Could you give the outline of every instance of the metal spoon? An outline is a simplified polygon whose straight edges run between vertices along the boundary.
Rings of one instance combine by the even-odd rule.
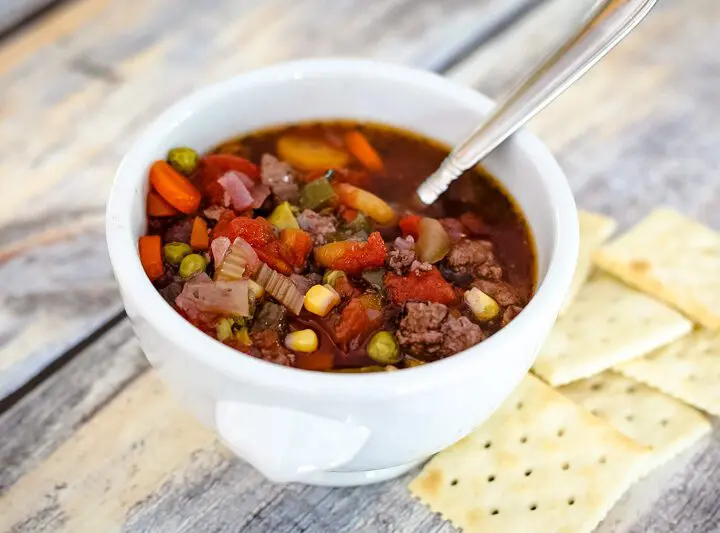
[[[525,79],[520,85],[501,101],[479,127],[453,150],[436,171],[419,186],[416,193],[421,205],[428,205],[434,202],[462,173],[475,165],[564,91],[584,74],[612,49],[643,19],[655,4],[657,0],[598,0],[578,29]]]

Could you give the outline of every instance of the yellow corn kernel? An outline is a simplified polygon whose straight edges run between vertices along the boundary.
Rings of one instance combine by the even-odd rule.
[[[300,330],[289,333],[285,338],[284,344],[289,349],[293,351],[304,352],[312,352],[318,349],[318,338],[316,333],[311,329],[303,329],[305,330]]]
[[[310,312],[319,316],[323,317],[336,305],[340,302],[340,297],[333,287],[327,284],[322,286],[318,284],[311,287],[306,294],[304,298],[304,307]]]
[[[248,346],[253,345],[247,328],[243,326],[235,335],[236,339],[239,343],[243,345]]]
[[[263,297],[265,293],[265,289],[259,284],[252,279],[248,279],[248,284],[249,290],[254,296],[255,300],[259,300]]]
[[[476,287],[474,287],[464,293],[464,300],[471,310],[477,320],[482,321],[490,320],[496,317],[499,313],[500,309],[498,303],[492,298]]]

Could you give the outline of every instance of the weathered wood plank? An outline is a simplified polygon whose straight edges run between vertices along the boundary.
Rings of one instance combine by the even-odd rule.
[[[76,0],[0,50],[0,189],[6,192],[0,196],[0,278],[13,280],[0,289],[0,398],[8,394],[58,356],[119,312],[120,306],[104,245],[102,213],[113,174],[121,156],[139,130],[166,105],[194,88],[274,61],[331,54],[369,56],[432,68],[441,66],[525,5],[538,0],[450,0],[441,4],[430,0],[392,0],[368,3],[350,0],[336,2],[277,0],[238,2],[227,0],[212,0],[205,2]],[[26,135],[30,125],[36,126],[34,135]]]
[[[19,23],[23,21],[28,20],[35,15],[54,4],[58,0],[4,0],[0,5],[0,34],[10,30]]]
[[[20,531],[97,531],[100,524],[106,530],[145,531],[434,531],[448,533],[453,529],[407,496],[404,479],[372,487],[336,490],[298,486],[276,487],[264,481],[244,463],[227,455],[180,413],[180,408],[161,393],[152,374],[143,374],[78,428],[78,432],[56,431],[40,455],[20,459],[10,481],[18,479],[0,500],[0,527]],[[691,9],[681,3],[667,3],[636,31],[634,36],[532,124],[558,153],[583,206],[604,209],[628,225],[657,202],[668,202],[717,227],[718,183],[714,173],[720,154],[713,148],[712,121],[717,122],[720,94],[712,91],[720,59],[714,55],[720,36],[712,29],[720,8],[714,0],[697,0]],[[682,533],[717,530],[720,477],[720,430],[717,425],[705,452],[693,451],[636,486],[600,529],[604,531],[649,531]],[[0,435],[42,427],[42,416],[29,416],[50,409],[54,396],[37,399],[34,391],[13,409],[27,409],[21,419],[11,411],[0,418]],[[180,450],[162,463],[164,472],[145,472],[135,481],[129,480],[134,467],[150,470],[155,454],[175,446]],[[123,445],[98,446],[121,427]],[[108,355],[89,350],[78,357],[78,368],[91,363],[86,359]],[[496,42],[519,43],[524,36],[511,31]],[[548,24],[546,10],[534,13],[534,24]],[[133,450],[132,443],[144,438],[151,452]],[[69,365],[47,382],[63,382]],[[80,501],[98,512],[91,517],[77,505]],[[498,61],[494,79],[508,74]],[[97,376],[98,391],[104,390],[104,378]],[[49,495],[35,502],[26,495]],[[533,49],[538,43],[533,37],[526,46]],[[627,82],[627,89],[620,90],[620,80]],[[175,440],[182,428],[182,442]],[[107,485],[109,497],[101,494]],[[6,423],[14,415],[14,426]],[[55,395],[64,390],[58,384]]]

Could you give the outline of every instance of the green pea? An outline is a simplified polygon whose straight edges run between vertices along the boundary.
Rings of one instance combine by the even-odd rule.
[[[185,243],[179,242],[172,242],[165,245],[163,249],[165,259],[170,263],[174,265],[179,265],[185,256],[193,252],[191,246]]]
[[[184,279],[188,279],[193,276],[202,272],[204,272],[207,265],[207,261],[202,255],[196,254],[189,254],[182,259],[179,268],[179,275]]]
[[[198,166],[199,156],[197,152],[191,148],[187,147],[172,148],[168,153],[167,158],[168,163],[176,170],[182,174],[188,176],[192,174]]]
[[[324,273],[322,280],[323,284],[328,284],[334,287],[335,283],[342,277],[346,276],[345,272],[338,270],[329,270]]]
[[[219,341],[223,342],[232,336],[233,332],[232,331],[233,319],[223,318],[216,323],[216,336]]]
[[[401,359],[400,355],[398,345],[392,333],[385,331],[380,331],[373,336],[368,343],[367,350],[368,356],[379,363],[385,365],[396,363]]]

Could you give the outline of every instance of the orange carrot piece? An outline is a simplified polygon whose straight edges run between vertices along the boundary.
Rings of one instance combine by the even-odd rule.
[[[344,138],[347,148],[355,158],[357,158],[366,168],[372,172],[381,173],[384,169],[384,165],[379,155],[366,138],[361,132],[355,130],[346,133]]]
[[[147,198],[146,208],[148,216],[161,217],[166,217],[178,215],[180,212],[167,202],[155,191],[149,191]]]
[[[141,263],[150,280],[154,281],[163,275],[164,271],[162,248],[162,242],[160,236],[142,236],[139,240],[139,252]]]
[[[150,181],[153,187],[167,202],[180,211],[186,214],[192,214],[198,209],[202,196],[198,189],[186,178],[175,170],[165,161],[161,160],[154,162],[150,170]]]
[[[190,245],[195,250],[207,250],[209,247],[209,242],[208,227],[206,222],[203,218],[196,216],[193,221],[190,239]]]
[[[329,370],[333,368],[334,360],[334,356],[332,352],[326,351],[317,351],[309,353],[296,352],[295,367],[307,370],[314,370],[318,371]]]

